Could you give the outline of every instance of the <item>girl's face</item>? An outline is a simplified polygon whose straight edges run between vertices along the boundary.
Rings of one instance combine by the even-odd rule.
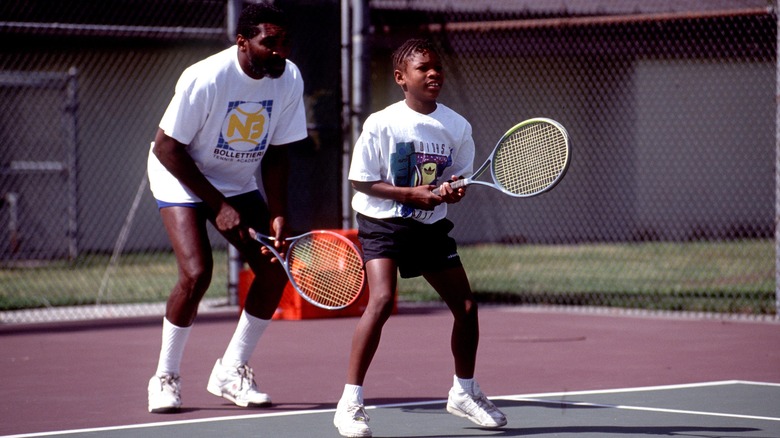
[[[428,114],[436,109],[436,101],[440,93],[444,80],[443,68],[438,55],[428,51],[420,53],[415,53],[407,59],[403,69],[394,72],[396,82],[401,86],[404,91],[406,102],[409,107],[424,114]]]

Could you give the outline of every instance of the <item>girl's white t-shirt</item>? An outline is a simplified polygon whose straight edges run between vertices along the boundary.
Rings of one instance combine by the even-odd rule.
[[[367,119],[354,148],[349,175],[349,180],[362,182],[381,181],[397,186],[408,187],[431,184],[438,185],[454,176],[470,176],[473,171],[473,162],[475,150],[471,126],[465,118],[439,102],[435,111],[427,115],[414,111],[401,101],[371,115]],[[352,198],[352,207],[357,212],[373,218],[388,218],[397,217],[412,218],[424,223],[433,223],[447,216],[447,204],[443,203],[430,210],[421,210],[387,199],[370,196],[358,191]]]
[[[238,62],[237,46],[233,46],[191,66],[184,71],[176,84],[175,93],[159,125],[166,134],[187,146],[187,151],[203,174],[220,192],[229,197],[258,189],[255,175],[267,147],[303,140],[307,135],[305,109],[303,101],[303,81],[296,65],[288,60],[285,71],[280,78],[253,79],[244,73]],[[176,203],[198,202],[202,201],[168,171],[150,150],[148,160],[148,171],[151,189],[155,198],[162,201]]]

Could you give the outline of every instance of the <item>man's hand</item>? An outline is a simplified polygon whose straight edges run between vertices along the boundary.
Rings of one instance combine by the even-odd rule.
[[[286,231],[285,218],[282,216],[277,216],[272,219],[270,225],[270,230],[271,236],[274,240],[273,245],[277,252],[284,258],[288,246],[285,240],[287,236]],[[272,263],[281,261],[264,245],[261,248],[261,253],[265,256],[269,257]],[[256,234],[255,230],[250,229],[251,238],[255,238]]]
[[[227,202],[222,202],[215,218],[214,224],[216,229],[224,235],[232,237],[240,242],[247,242],[251,237],[247,229],[242,226],[240,214]]]

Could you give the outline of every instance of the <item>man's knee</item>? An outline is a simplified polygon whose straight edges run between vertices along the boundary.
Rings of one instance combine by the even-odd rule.
[[[212,278],[212,269],[211,265],[193,264],[180,266],[179,281],[180,288],[188,293],[195,295],[206,290],[209,286]]]

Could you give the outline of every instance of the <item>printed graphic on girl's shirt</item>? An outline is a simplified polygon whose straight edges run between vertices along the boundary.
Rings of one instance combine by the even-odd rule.
[[[438,185],[438,180],[446,168],[452,165],[452,150],[445,145],[420,142],[401,142],[396,144],[396,152],[391,155],[391,166],[390,170],[393,184],[398,187],[414,187],[422,185]],[[420,210],[399,203],[395,208],[400,208],[402,217],[410,217],[421,218],[421,215],[432,214],[432,211]]]

